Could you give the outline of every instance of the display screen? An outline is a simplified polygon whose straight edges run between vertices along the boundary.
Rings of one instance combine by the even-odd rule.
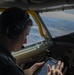
[[[49,64],[51,68],[53,64],[54,65],[56,66],[58,61],[54,59],[50,59],[48,60],[47,60],[45,64],[33,75],[46,75],[47,73],[47,64]]]

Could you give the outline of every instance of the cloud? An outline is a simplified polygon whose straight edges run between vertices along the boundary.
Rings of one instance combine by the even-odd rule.
[[[46,12],[41,14],[41,15],[51,18],[58,18],[67,20],[71,20],[74,21],[74,14],[68,13],[61,11],[58,11],[54,12]]]

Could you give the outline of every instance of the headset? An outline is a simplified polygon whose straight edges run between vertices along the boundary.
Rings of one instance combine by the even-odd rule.
[[[2,32],[10,38],[14,38],[18,36],[16,35],[19,35],[24,29],[27,25],[25,25],[29,22],[27,22],[30,18],[28,17],[30,17],[28,13],[25,11],[17,7],[13,7],[9,8],[2,13],[1,12],[0,19],[0,26],[1,24],[4,29],[3,31],[5,32]]]
[[[25,28],[25,24],[27,24],[28,18],[27,21],[23,20],[22,20],[18,22],[16,22],[12,24],[7,27],[6,32],[7,36],[12,39],[15,38],[16,38],[16,36],[20,34]]]

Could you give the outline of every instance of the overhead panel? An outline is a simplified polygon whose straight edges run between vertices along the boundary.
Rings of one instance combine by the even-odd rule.
[[[34,3],[31,5],[30,3],[30,9],[35,9],[33,8],[37,9],[41,8],[39,9],[44,8],[55,6],[56,6],[64,4],[67,4],[67,0],[46,0],[45,2],[41,3]]]
[[[14,2],[16,0],[0,0],[0,3],[9,2]]]
[[[2,0],[0,3],[0,8],[5,8],[14,7],[18,7],[26,9],[28,9],[28,4],[27,3],[23,3],[22,0]]]
[[[74,4],[74,0],[68,0],[69,5],[70,4]]]
[[[28,4],[30,2],[27,0],[21,0],[23,3]]]
[[[28,0],[34,3],[43,3],[49,0]]]
[[[49,10],[58,8],[62,8],[62,9],[66,7],[74,7],[74,0],[0,0],[0,8],[6,8],[15,6],[20,7],[26,10],[45,10],[49,9]]]

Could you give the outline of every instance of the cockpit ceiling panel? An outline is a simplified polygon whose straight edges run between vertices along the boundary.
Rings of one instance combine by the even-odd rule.
[[[2,3],[5,2],[3,3],[8,2],[14,2],[16,0],[0,0],[0,3]]]
[[[48,0],[29,0],[30,2],[37,3],[43,3],[47,1],[50,1]]]
[[[50,10],[56,8],[57,8],[60,7],[58,8],[62,7],[60,8],[65,7],[69,7],[73,8],[74,6],[74,0],[0,0],[0,8],[6,8],[15,6],[20,7],[27,10],[48,10],[46,9]]]
[[[68,0],[68,3],[73,4],[74,4],[74,0]]]

